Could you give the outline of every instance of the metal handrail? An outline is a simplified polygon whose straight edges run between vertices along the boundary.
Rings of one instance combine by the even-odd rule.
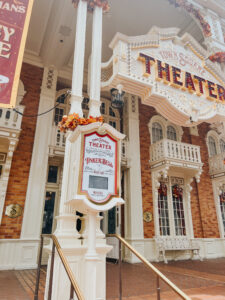
[[[118,239],[119,241],[119,257],[120,269],[121,267],[121,243],[125,246],[136,256],[149,268],[157,275],[157,300],[160,300],[160,292],[159,279],[160,279],[165,283],[178,295],[183,299],[186,300],[190,300],[192,299],[188,296],[182,291],[174,284],[164,275],[146,259],[139,253],[123,238],[120,235],[116,234],[108,234],[107,237],[114,237]],[[121,269],[120,271],[120,288],[119,286],[120,292],[120,300],[122,299],[122,286]]]
[[[71,284],[70,293],[70,300],[74,299],[73,298],[73,295],[74,291],[76,295],[78,299],[79,300],[85,300],[71,269],[67,260],[63,252],[58,240],[56,236],[52,234],[53,235],[41,235],[41,241],[39,259],[37,273],[36,287],[35,290],[34,300],[38,300],[38,295],[40,276],[41,263],[43,244],[43,239],[44,237],[48,237],[52,239],[53,243],[52,248],[52,253],[50,271],[49,287],[48,296],[48,300],[51,300],[52,292],[53,272],[54,266],[55,248],[56,248],[62,263],[69,278]]]

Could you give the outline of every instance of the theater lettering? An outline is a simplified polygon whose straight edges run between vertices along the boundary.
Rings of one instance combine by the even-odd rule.
[[[156,80],[162,81],[166,84],[170,85],[174,87],[189,91],[190,93],[194,93],[199,96],[205,95],[207,99],[212,100],[216,100],[221,102],[225,102],[225,88],[220,85],[205,79],[199,76],[191,74],[190,72],[183,71],[179,68],[168,64],[140,52],[138,59],[145,64],[145,71],[144,76],[150,76],[152,73],[152,67],[155,67]]]

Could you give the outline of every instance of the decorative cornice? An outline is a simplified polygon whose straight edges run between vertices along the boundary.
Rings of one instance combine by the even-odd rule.
[[[108,12],[110,8],[109,3],[108,5],[108,0],[81,0],[84,1],[88,2],[87,8],[89,12],[93,12],[95,7],[97,6],[102,8],[103,10],[103,12]],[[72,0],[72,2],[76,8],[78,5],[80,0]]]

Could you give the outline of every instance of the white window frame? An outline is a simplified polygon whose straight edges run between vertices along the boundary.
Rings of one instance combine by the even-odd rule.
[[[162,135],[163,133],[162,139],[168,139],[167,136],[167,130],[168,126],[172,126],[175,130],[176,132],[177,142],[181,142],[183,133],[182,127],[176,125],[167,120],[163,117],[159,115],[156,115],[151,118],[149,123],[148,124],[149,132],[150,134],[151,144],[153,144],[152,127],[153,123],[158,123],[161,125],[162,129]]]

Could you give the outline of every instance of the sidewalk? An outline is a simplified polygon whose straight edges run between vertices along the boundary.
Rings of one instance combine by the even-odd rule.
[[[155,264],[160,270],[165,275],[182,290],[194,300],[225,300],[225,259],[215,259],[217,260],[197,261],[187,261],[171,262],[167,265],[160,263]],[[143,264],[136,264],[134,265],[123,263],[122,267],[123,289],[123,299],[132,300],[156,300],[156,278],[153,273],[146,268]],[[35,286],[36,270],[25,270],[23,271],[0,271],[0,300],[29,300],[33,299]],[[118,264],[107,263],[107,300],[114,300],[118,299]],[[177,300],[181,298],[169,289],[163,282],[160,283],[161,291],[161,300]],[[41,274],[39,300],[43,300],[46,273],[43,267]]]

